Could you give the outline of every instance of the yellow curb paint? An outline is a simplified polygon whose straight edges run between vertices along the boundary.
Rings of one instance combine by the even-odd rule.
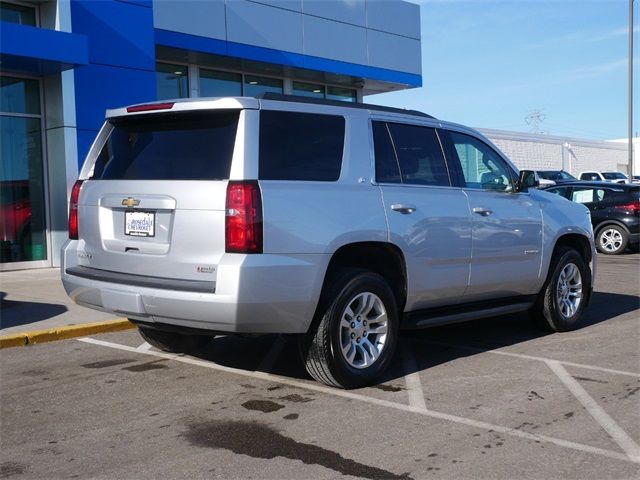
[[[43,343],[92,335],[96,334],[113,332],[130,329],[136,327],[125,318],[121,318],[107,321],[68,326],[42,330],[0,336],[0,348],[6,348]]]

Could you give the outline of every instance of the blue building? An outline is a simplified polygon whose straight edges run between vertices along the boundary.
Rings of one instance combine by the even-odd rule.
[[[107,108],[167,98],[239,95],[251,96],[268,91],[361,103],[367,95],[421,86],[420,13],[418,5],[400,0],[61,0],[31,1],[0,1],[1,148],[0,171],[0,270],[58,266],[60,247],[67,238],[67,202],[70,188],[102,122]]]

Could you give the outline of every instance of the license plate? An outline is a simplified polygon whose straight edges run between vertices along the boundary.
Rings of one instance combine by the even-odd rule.
[[[147,237],[153,237],[155,234],[155,212],[135,211],[125,211],[125,235]]]

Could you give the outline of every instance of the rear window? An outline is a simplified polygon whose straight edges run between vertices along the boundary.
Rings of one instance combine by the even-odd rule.
[[[340,175],[345,132],[345,119],[339,116],[277,111],[262,111],[260,119],[260,144],[259,179],[267,180],[337,181]]]
[[[99,154],[90,178],[106,180],[116,179],[131,180],[216,180],[229,178],[231,163],[239,116],[239,111],[225,111],[150,115],[125,117],[111,120],[114,129]]]

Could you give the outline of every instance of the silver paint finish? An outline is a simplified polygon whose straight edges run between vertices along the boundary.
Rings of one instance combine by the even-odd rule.
[[[538,293],[547,275],[554,245],[563,235],[579,235],[589,241],[593,257],[590,268],[595,277],[595,247],[588,210],[583,206],[536,189],[525,193],[496,192],[448,187],[375,184],[370,118],[453,129],[487,140],[468,127],[403,114],[372,112],[362,109],[239,98],[183,100],[175,103],[174,110],[234,108],[242,109],[229,178],[237,180],[258,178],[259,108],[343,115],[346,125],[343,164],[338,182],[260,181],[264,220],[264,254],[225,254],[224,217],[227,181],[85,181],[79,200],[80,240],[67,241],[62,252],[62,281],[70,297],[79,304],[140,320],[222,331],[250,333],[302,333],[308,329],[315,312],[329,262],[339,247],[360,242],[389,243],[401,249],[407,265],[407,311],[505,296]],[[66,274],[65,267],[83,266],[123,273],[178,279],[216,282],[216,293],[191,292],[142,287],[82,278]],[[124,236],[124,199],[131,197],[141,202],[135,208],[156,210],[156,236],[148,238]],[[111,131],[106,123],[91,149],[79,178],[88,178],[96,156]],[[109,111],[108,116],[152,114],[126,112],[125,108]]]

